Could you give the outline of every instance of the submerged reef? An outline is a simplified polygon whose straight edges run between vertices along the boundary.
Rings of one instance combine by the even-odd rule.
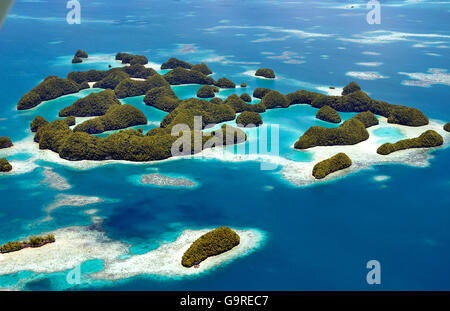
[[[234,231],[227,227],[220,227],[203,235],[195,241],[183,255],[181,262],[184,267],[191,267],[199,264],[209,257],[221,254],[232,249],[232,248],[240,244],[240,236]]]
[[[131,105],[126,104],[122,105],[113,104],[109,108],[106,113],[102,116],[91,119],[84,122],[78,125],[74,128],[74,132],[85,132],[91,134],[97,134],[106,131],[122,129],[132,126],[138,125],[142,125],[147,124],[147,119],[143,112]]]
[[[237,117],[236,122],[238,126],[243,126],[245,127],[249,125],[259,126],[259,125],[263,124],[263,122],[260,114],[256,112],[246,111],[244,111]]]
[[[37,86],[23,96],[19,101],[17,105],[17,110],[24,110],[32,108],[37,106],[43,101],[54,99],[67,94],[77,93],[81,89],[79,84],[71,80],[67,79],[63,79],[56,76],[49,76]]]
[[[394,143],[386,143],[382,145],[377,149],[377,153],[383,155],[387,155],[396,151],[408,149],[413,148],[428,148],[440,146],[443,144],[443,137],[439,134],[433,130],[427,130],[418,137],[414,138],[401,140]]]
[[[271,69],[265,68],[261,68],[256,71],[255,76],[259,76],[270,79],[274,79],[276,77],[274,71]]]
[[[12,252],[19,251],[25,248],[32,247],[34,248],[43,246],[49,243],[51,243],[55,242],[55,238],[53,234],[48,234],[50,235],[42,236],[43,237],[37,236],[33,236],[28,239],[28,240],[21,242],[16,241],[14,242],[9,242],[1,246],[0,247],[0,253],[8,253]]]
[[[351,159],[344,153],[339,153],[328,159],[322,161],[316,164],[313,169],[312,174],[316,179],[323,179],[328,175],[334,172],[350,167],[352,163]]]
[[[211,98],[215,97],[215,93],[213,87],[212,87],[208,85],[204,85],[206,86],[202,86],[197,92],[197,97],[202,98]]]
[[[12,166],[8,161],[6,158],[1,158],[0,161],[0,172],[8,172],[12,170]]]
[[[13,145],[13,144],[10,138],[8,137],[0,137],[0,149],[12,147]]]
[[[297,149],[305,149],[317,146],[349,145],[353,145],[368,139],[370,136],[363,123],[356,118],[353,118],[346,121],[340,126],[336,128],[326,128],[318,126],[312,126],[301,136],[294,146]]]
[[[189,70],[181,67],[177,67],[164,75],[165,80],[172,85],[191,84],[201,84],[210,85],[215,83],[213,79],[198,71],[193,70]]]
[[[148,184],[160,186],[164,186],[185,187],[194,187],[195,183],[188,179],[179,177],[176,178],[174,177],[165,176],[160,174],[155,173],[155,174],[142,175],[140,182],[143,184]]]
[[[189,63],[175,58],[170,58],[169,60],[161,65],[161,69],[172,69],[181,68],[190,69],[193,67],[192,64]]]
[[[62,109],[59,113],[59,117],[64,117],[71,116],[80,117],[101,116],[105,114],[112,105],[116,104],[120,105],[120,102],[117,98],[114,92],[110,89],[107,89],[104,91],[96,93],[92,93],[87,96],[76,101],[71,105]],[[36,122],[42,122],[42,119],[40,119]]]
[[[341,122],[341,118],[338,112],[332,108],[326,105],[325,105],[317,111],[316,116],[316,118],[321,120],[324,121],[334,123],[339,123]]]
[[[235,88],[236,86],[234,82],[227,78],[223,77],[219,79],[213,84],[216,86],[222,88]]]

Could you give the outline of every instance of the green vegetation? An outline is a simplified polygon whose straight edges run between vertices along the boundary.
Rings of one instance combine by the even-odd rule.
[[[111,73],[101,80],[95,83],[93,86],[95,88],[113,89],[122,81],[131,77],[126,73],[122,71],[114,70],[113,72],[111,69]]]
[[[355,118],[353,118],[346,121],[340,126],[336,128],[326,128],[318,126],[312,126],[301,136],[294,146],[297,149],[305,149],[317,146],[347,145],[353,145],[368,139],[369,135],[363,123]]]
[[[350,83],[346,86],[343,89],[342,95],[347,95],[354,92],[359,91],[361,91],[361,89],[359,85],[355,82],[351,81],[353,82]]]
[[[129,79],[122,80],[115,88],[116,97],[121,98],[145,95],[147,91],[153,88],[164,86],[169,86],[168,82],[159,74],[155,74],[143,81],[140,81]]]
[[[146,68],[146,67],[140,64],[134,64],[134,65],[122,67],[120,69],[131,77],[133,78],[137,78],[146,79],[151,76],[157,74],[157,73],[154,69],[150,68]],[[110,70],[111,71],[114,69]]]
[[[264,104],[260,103],[256,104],[250,104],[245,102],[236,94],[231,94],[223,103],[229,106],[237,113],[243,112],[244,111],[265,112],[266,108],[265,108]]]
[[[350,167],[352,163],[351,159],[344,153],[338,153],[332,157],[316,164],[313,169],[312,174],[316,179],[323,179],[328,175],[334,172]]]
[[[212,99],[211,98],[210,102],[215,104],[219,104],[223,103],[223,100],[220,98],[216,97]]]
[[[241,83],[240,87],[241,85],[241,88],[246,88],[247,86],[247,84],[245,83]]]
[[[160,127],[170,129],[177,124],[186,124],[192,131],[194,128],[194,116],[202,116],[202,129],[209,124],[214,124],[234,120],[235,116],[235,112],[229,105],[219,104],[215,104],[205,100],[192,98],[192,99],[185,100],[180,104],[163,119]]]
[[[216,86],[222,88],[234,88],[236,87],[235,83],[227,78],[224,77],[219,79],[213,84]]]
[[[428,118],[419,110],[417,108],[411,107],[400,106],[396,106],[391,109],[390,114],[388,118],[388,123],[392,123],[405,125],[410,126],[420,126],[427,125],[429,122]]]
[[[208,85],[204,85],[206,86],[202,86],[197,92],[197,97],[202,98],[211,98],[215,97],[215,93],[213,87],[212,87]]]
[[[366,128],[380,124],[379,123],[379,121],[373,113],[369,111],[365,111],[367,112],[362,112],[354,116],[354,117],[362,122]]]
[[[443,139],[441,135],[436,132],[432,130],[427,130],[418,137],[414,138],[401,140],[394,143],[386,143],[382,145],[377,149],[377,153],[383,155],[387,155],[393,152],[413,148],[428,148],[435,147],[439,146],[443,144]]]
[[[111,71],[88,70],[90,71],[81,71],[71,72],[67,75],[67,79],[71,80],[79,84],[83,82],[94,82],[99,81],[106,77],[110,72]]]
[[[199,264],[203,261],[209,257],[217,255],[225,252],[230,250],[234,247],[240,243],[240,238],[238,234],[230,228],[226,227],[220,227],[203,235],[193,243],[190,247],[184,254],[181,262],[184,267],[191,267]]]
[[[341,118],[338,112],[332,108],[326,105],[325,105],[317,111],[316,116],[316,118],[327,122],[335,123],[339,123],[341,122]]]
[[[79,85],[73,81],[67,79],[63,79],[56,76],[48,76],[44,81],[27,93],[21,98],[17,105],[17,110],[24,110],[32,108],[38,105],[43,101],[54,99],[63,95],[65,95],[78,92],[80,89]]]
[[[450,132],[450,123],[446,123],[443,128],[445,131]]]
[[[48,124],[49,122],[41,116],[36,116],[33,120],[30,125],[30,128],[32,132],[36,132],[40,127]]]
[[[287,94],[286,96],[289,102],[289,105],[306,104],[311,105],[315,98],[318,96],[323,95],[321,94],[304,90],[300,90],[295,92]],[[320,108],[322,107],[318,107],[316,108]],[[332,107],[332,108],[336,109],[333,107]]]
[[[29,247],[40,247],[46,244],[55,242],[55,238],[53,234],[49,234],[46,236],[34,236],[30,237],[28,241],[19,242],[17,241],[13,242],[9,242],[1,246],[0,247],[0,253],[7,253],[21,250],[22,249]]]
[[[0,172],[8,172],[12,170],[12,166],[11,165],[7,160],[6,158],[1,158],[0,161]]]
[[[148,63],[148,58],[142,55],[136,55],[125,53],[117,53],[115,59],[117,60],[121,60],[122,62],[122,64],[128,64],[132,65],[139,64],[144,65]]]
[[[72,60],[71,62],[75,64],[76,63],[82,63],[82,59],[78,57],[75,56]]]
[[[198,71],[204,74],[205,75],[209,75],[213,73],[210,69],[205,63],[200,63],[202,64],[196,64],[192,66],[191,70],[196,71]]]
[[[262,98],[261,103],[267,108],[265,109],[270,109],[280,107],[285,108],[289,106],[289,102],[286,96],[282,94],[277,91],[270,91]]]
[[[169,112],[176,108],[181,102],[178,98],[174,91],[168,86],[157,87],[149,90],[146,94],[144,98],[144,104],[155,107],[161,110]]]
[[[80,91],[86,89],[90,88],[90,86],[88,82],[86,81],[83,82],[79,84]]]
[[[0,149],[12,147],[13,145],[13,144],[10,138],[8,137],[0,137]]]
[[[74,116],[69,116],[65,118],[64,119],[64,120],[67,124],[68,126],[72,126],[76,124],[76,120]]]
[[[133,106],[128,104],[122,105],[113,104],[107,111],[105,115],[88,120],[78,125],[74,128],[74,132],[85,132],[90,134],[94,134],[101,133],[105,131],[116,130],[126,128],[132,126],[143,124],[147,124],[147,119],[145,115],[138,109]]]
[[[87,96],[76,101],[71,105],[62,109],[59,113],[59,117],[64,117],[71,116],[80,117],[101,116],[105,114],[112,105],[120,103],[115,94],[111,89],[107,89],[104,91],[96,93],[92,93]]]
[[[263,124],[262,118],[261,117],[259,113],[255,112],[248,111],[244,111],[237,117],[236,122],[237,124],[245,127],[249,125],[259,126],[259,125]]]
[[[245,93],[244,93],[240,95],[240,97],[243,101],[247,102],[251,102],[252,100],[251,96],[249,94]]]
[[[271,69],[265,68],[261,68],[256,71],[255,76],[261,76],[267,78],[273,79],[275,78],[275,74],[273,70]]]
[[[177,67],[164,75],[164,77],[171,85],[192,84],[203,84],[210,85],[214,83],[214,80],[211,78],[198,71],[194,71],[179,67]]]
[[[253,93],[253,97],[261,99],[269,92],[271,91],[270,89],[266,88],[256,88]]]
[[[74,57],[84,58],[88,58],[88,54],[86,52],[79,49],[78,49],[75,54]]]
[[[193,67],[190,63],[176,59],[177,58],[170,58],[169,60],[161,65],[161,69],[170,69],[181,68],[190,69]]]

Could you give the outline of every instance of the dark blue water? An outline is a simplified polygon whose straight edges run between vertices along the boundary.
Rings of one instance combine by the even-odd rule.
[[[450,218],[450,172],[448,168],[450,149],[434,151],[430,166],[423,168],[395,165],[377,166],[328,183],[303,188],[291,185],[281,177],[280,171],[261,171],[258,162],[225,162],[199,159],[140,165],[114,164],[83,171],[39,160],[37,165],[51,167],[71,184],[72,188],[62,193],[102,197],[105,202],[85,207],[62,207],[52,212],[52,222],[36,223],[46,215],[44,209],[61,192],[39,184],[43,178],[41,166],[25,174],[0,176],[0,243],[68,226],[91,224],[91,219],[83,211],[90,208],[99,209],[97,215],[104,218],[103,227],[110,238],[130,243],[134,254],[144,253],[173,240],[186,228],[199,229],[225,225],[235,228],[254,228],[265,232],[264,244],[254,252],[200,276],[178,279],[143,276],[117,282],[94,281],[83,275],[83,283],[75,288],[65,282],[66,271],[45,275],[25,271],[12,275],[0,275],[0,287],[17,287],[28,290],[88,289],[169,290],[450,290],[450,233],[447,228]],[[146,55],[150,61],[159,64],[174,56],[192,62],[207,61],[216,78],[227,75],[237,83],[247,82],[248,90],[236,89],[238,95],[245,91],[251,94],[255,87],[271,87],[283,92],[331,86],[341,87],[356,78],[345,75],[350,71],[375,71],[388,78],[372,80],[356,80],[372,97],[392,103],[418,107],[431,118],[450,121],[448,74],[429,87],[409,86],[401,82],[410,78],[398,72],[427,73],[429,68],[449,69],[449,5],[424,3],[398,6],[382,6],[382,25],[368,25],[365,20],[366,9],[345,10],[332,7],[346,5],[347,1],[308,4],[262,1],[124,1],[93,2],[82,1],[82,25],[67,25],[65,3],[53,0],[46,2],[16,2],[0,33],[0,106],[0,136],[9,136],[14,142],[26,138],[28,125],[37,113],[53,120],[61,108],[94,90],[88,90],[47,103],[32,111],[17,112],[14,107],[22,95],[51,73],[65,77],[71,70],[106,69],[116,51],[124,51]],[[314,118],[315,108],[295,106],[288,109],[272,110],[262,115],[264,123],[280,123],[280,156],[299,161],[310,161],[308,153],[298,154],[290,147],[310,125],[326,125]],[[138,184],[139,176],[155,172],[188,178],[199,184],[193,189],[165,188]],[[390,39],[377,44],[345,41],[375,30],[382,30],[410,34],[400,40]],[[155,127],[165,113],[142,104],[143,96],[122,100],[143,110],[151,122],[144,130]],[[366,262],[377,259],[382,267],[382,285],[371,286],[366,283]],[[262,67],[273,68],[281,78],[274,81],[255,79],[243,73]],[[94,60],[82,65],[70,65],[71,56],[79,48],[86,50]],[[173,88],[182,99],[194,96],[197,85]],[[102,269],[102,262],[94,260],[81,265],[85,274]],[[401,133],[379,131],[379,139],[402,138]],[[290,30],[331,36],[324,37],[303,36]],[[360,66],[357,62],[382,62],[378,67]],[[19,154],[10,158],[23,162],[31,155]],[[375,181],[374,176],[390,176],[386,181]],[[218,94],[225,97],[234,91],[226,91]],[[367,51],[380,53],[376,55],[362,54]],[[434,37],[417,36],[432,33]],[[341,114],[346,119],[353,114]],[[412,47],[422,43],[426,47]],[[305,61],[297,65],[291,61]]]

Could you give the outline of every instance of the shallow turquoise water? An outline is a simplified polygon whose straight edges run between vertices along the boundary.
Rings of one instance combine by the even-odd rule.
[[[72,185],[71,190],[57,191],[39,183],[43,180],[42,167],[22,175],[0,176],[0,243],[64,227],[91,224],[91,216],[83,212],[88,209],[99,209],[97,216],[104,218],[103,228],[109,237],[131,244],[132,254],[142,254],[173,240],[186,228],[208,228],[223,225],[239,228],[255,228],[266,232],[265,244],[255,252],[198,277],[174,279],[143,276],[117,282],[91,280],[87,274],[103,268],[100,260],[87,261],[81,266],[82,282],[77,288],[66,282],[67,271],[48,274],[36,274],[28,271],[0,276],[0,287],[17,287],[27,290],[119,289],[128,290],[354,290],[449,290],[450,234],[448,230],[450,197],[449,149],[436,151],[429,167],[417,168],[401,165],[382,165],[327,183],[305,188],[295,187],[281,178],[280,167],[272,171],[261,171],[258,162],[226,162],[198,159],[139,165],[117,164],[81,171],[42,161],[38,165],[51,167]],[[83,3],[85,21],[79,26],[69,26],[64,21],[31,19],[44,16],[59,17],[54,0],[42,3],[17,2],[0,32],[1,84],[0,136],[9,136],[15,142],[28,137],[28,124],[38,114],[53,121],[59,110],[80,98],[101,89],[92,89],[50,101],[30,111],[17,112],[14,108],[21,96],[49,74],[66,76],[71,70],[106,69],[119,50],[147,55],[151,62],[161,63],[173,56],[192,62],[206,61],[215,73],[214,78],[229,77],[238,84],[247,82],[247,89],[221,90],[219,96],[224,98],[233,93],[252,92],[255,87],[275,88],[284,93],[303,88],[317,91],[318,86],[344,86],[354,78],[345,74],[350,71],[376,71],[390,78],[373,80],[355,80],[374,98],[392,103],[418,107],[431,118],[450,120],[448,82],[425,87],[407,86],[401,82],[410,79],[398,72],[425,73],[430,68],[448,69],[449,49],[437,45],[448,46],[448,37],[434,39],[409,36],[404,40],[372,44],[344,40],[368,31],[384,29],[412,34],[422,33],[448,36],[448,5],[429,5],[422,3],[397,7],[383,7],[383,25],[366,25],[363,16],[331,7],[345,2],[319,4],[249,1],[230,4],[222,1],[182,2],[174,1]],[[316,108],[299,105],[284,109],[274,109],[261,114],[265,125],[279,125],[279,155],[295,161],[311,161],[311,154],[293,150],[292,146],[304,131],[313,125],[333,127],[338,126],[315,119]],[[60,193],[102,197],[105,202],[83,207],[62,207],[52,212],[53,222],[38,223],[46,214],[44,210]],[[197,181],[198,187],[182,189],[138,185],[136,181],[140,176],[155,172],[171,176],[181,176]],[[146,114],[150,124],[141,127],[146,131],[158,125],[166,113],[143,104],[143,96],[121,100],[138,108]],[[378,259],[382,266],[382,284],[376,288],[366,283],[366,262],[372,259]],[[273,68],[281,78],[273,81],[249,77],[245,72],[262,66]],[[380,143],[405,138],[399,131],[381,128],[374,132]],[[86,49],[92,57],[88,63],[75,65],[68,63],[77,48]],[[173,87],[180,99],[194,97],[199,85]],[[304,37],[288,31],[294,29],[309,33],[332,34],[332,37]],[[411,47],[424,41],[445,41],[422,48]],[[356,62],[380,62],[384,64],[373,68],[361,66]],[[25,161],[31,156],[23,153],[12,156],[12,160]],[[282,31],[272,31],[258,26],[279,27]],[[387,180],[376,182],[375,176],[390,176]],[[353,117],[353,113],[341,113],[343,120]],[[302,64],[285,63],[290,60],[304,60]],[[222,26],[212,32],[204,29]],[[369,51],[380,55],[362,54]]]

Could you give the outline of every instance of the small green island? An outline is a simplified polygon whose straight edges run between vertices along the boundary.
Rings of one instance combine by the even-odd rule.
[[[260,114],[256,112],[248,111],[243,111],[236,119],[236,123],[240,126],[246,127],[249,125],[256,126],[256,127],[262,124],[263,124],[263,122]]]
[[[260,68],[256,71],[255,76],[257,76],[262,77],[270,79],[274,79],[276,78],[275,74],[273,70],[268,68]]]
[[[62,117],[74,116],[75,117],[82,117],[101,116],[105,114],[111,106],[115,104],[120,105],[120,101],[118,100],[114,91],[110,89],[105,89],[107,90],[96,93],[92,93],[87,96],[80,99],[76,101],[71,105],[66,107],[59,111],[59,116]],[[43,122],[41,118],[38,122]]]
[[[244,102],[248,102],[248,103],[252,101],[252,99],[250,95],[246,93],[244,93],[240,95],[240,97]]]
[[[443,128],[445,131],[450,132],[450,123],[446,123]]]
[[[253,97],[260,99],[262,99],[267,93],[271,91],[269,88],[255,88],[255,90],[253,92]]]
[[[430,148],[440,146],[443,144],[443,137],[434,130],[428,130],[423,133],[418,137],[414,138],[401,140],[394,143],[386,143],[382,145],[377,149],[377,153],[383,155],[387,155],[396,151],[409,149],[414,148]]]
[[[208,85],[203,85],[197,92],[197,97],[202,98],[211,98],[215,97],[215,91],[213,87]]]
[[[317,119],[328,122],[333,123],[339,123],[341,122],[341,118],[338,112],[334,109],[326,105],[325,105],[317,111],[316,116]]]
[[[12,170],[12,166],[6,158],[0,158],[0,172],[10,172]]]
[[[312,175],[317,179],[322,179],[330,174],[343,169],[350,167],[352,163],[351,159],[344,153],[338,153],[330,158],[322,161],[316,164],[313,168]]]
[[[190,69],[193,67],[192,64],[189,63],[175,58],[170,58],[169,60],[161,65],[161,68],[162,70],[171,69],[181,68]]]
[[[144,65],[148,63],[148,60],[146,56],[142,55],[135,55],[126,53],[122,53],[120,52],[118,53],[117,53],[115,58],[116,60],[120,60],[122,64],[128,64],[132,65],[139,64]]]
[[[240,244],[240,238],[237,233],[228,227],[220,227],[203,235],[194,242],[184,254],[182,258],[181,263],[184,267],[189,268],[193,266],[198,266],[203,261],[212,256],[215,256],[221,254],[230,250]]]
[[[82,60],[83,58],[87,59],[88,58],[88,54],[86,52],[79,49],[80,50],[77,50],[72,60],[72,63],[82,63]]]
[[[10,138],[8,137],[0,137],[0,149],[8,148],[13,146],[13,144]]]
[[[236,84],[228,78],[223,77],[219,79],[213,84],[216,86],[220,88],[236,88]]]
[[[265,112],[266,108],[263,103],[253,104],[246,103],[245,101],[236,94],[231,94],[224,102],[224,104],[228,105],[237,113],[243,112],[244,111]]]
[[[22,249],[31,247],[32,248],[40,247],[45,245],[51,243],[55,242],[55,238],[53,234],[49,234],[45,236],[33,236],[28,239],[29,240],[21,241],[17,241],[9,242],[1,246],[0,247],[0,253],[8,253],[22,250]]]

